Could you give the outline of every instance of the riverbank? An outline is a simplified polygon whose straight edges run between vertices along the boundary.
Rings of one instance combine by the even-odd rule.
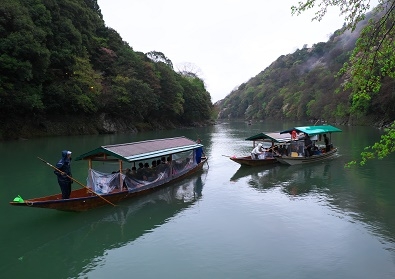
[[[127,117],[117,118],[111,117],[105,114],[87,116],[85,115],[53,116],[49,119],[44,118],[33,115],[29,116],[4,120],[0,120],[0,141],[56,136],[91,135],[106,134],[129,133],[134,133],[159,130],[165,130],[188,127],[201,127],[214,125],[216,121],[210,120],[203,122],[195,122],[188,125],[167,120],[144,122],[139,122]],[[365,116],[357,119],[352,118],[344,119],[337,119],[330,123],[337,125],[364,126],[369,126],[379,128],[383,128],[387,127],[392,123],[386,119],[374,118]],[[262,120],[251,120],[251,123],[262,122],[275,119],[268,119]],[[318,120],[306,120],[307,122],[316,124]],[[323,125],[327,121],[318,121]],[[238,121],[247,121],[241,119]]]
[[[126,117],[120,118],[114,118],[104,114],[99,115],[90,116],[54,116],[50,119],[46,119],[34,116],[29,116],[4,120],[0,120],[0,141],[56,136],[89,135],[102,134],[135,133],[147,131],[172,129],[186,127],[185,124],[168,121],[164,120],[160,122],[156,121],[144,122],[137,122],[132,119]],[[200,127],[212,125],[213,121],[207,121],[203,123],[198,122],[189,124],[188,127]]]

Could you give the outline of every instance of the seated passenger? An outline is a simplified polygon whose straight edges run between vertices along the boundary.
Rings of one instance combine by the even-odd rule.
[[[265,157],[268,158],[273,158],[273,152],[271,148],[270,149],[266,148],[265,151]]]
[[[278,149],[278,152],[279,156],[287,156],[287,149],[285,145],[280,145]]]
[[[132,169],[127,168],[129,169],[127,169],[125,174],[127,177],[136,178],[137,174],[137,171],[135,166],[133,166]]]
[[[139,164],[139,168],[137,170],[137,179],[141,180],[145,180],[148,178],[145,175],[144,164],[140,162]]]
[[[312,149],[312,154],[315,155],[320,155],[321,153],[320,149],[316,146],[314,145]]]
[[[156,175],[155,171],[151,169],[148,163],[146,163],[144,164],[143,173],[145,174],[143,174],[145,178],[143,179],[146,180],[151,181],[155,180],[157,176]],[[155,162],[156,164],[156,161]]]
[[[283,152],[282,156],[288,156],[289,154],[289,150],[290,146],[285,144],[283,146]]]
[[[125,189],[130,188],[134,188],[140,185],[137,181],[142,179],[138,179],[138,176],[137,171],[135,166],[134,165],[131,169],[127,169],[125,175],[126,176],[123,182],[123,188]]]

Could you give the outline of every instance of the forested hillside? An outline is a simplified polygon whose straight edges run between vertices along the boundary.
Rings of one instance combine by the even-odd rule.
[[[61,134],[75,134],[125,131],[171,127],[181,125],[193,125],[207,122],[210,118],[212,103],[203,81],[193,73],[176,73],[171,62],[161,51],[153,51],[146,54],[134,51],[120,36],[116,31],[106,26],[96,0],[1,0],[0,10],[0,139]]]
[[[376,123],[385,124],[395,120],[395,82],[392,78],[384,81],[379,93],[374,96],[366,109],[362,109],[356,113],[351,111],[352,99],[350,92],[339,90],[340,86],[345,80],[336,76],[344,63],[348,61],[362,27],[366,25],[368,18],[360,23],[354,32],[347,31],[343,33],[338,30],[331,36],[327,42],[321,42],[309,47],[305,46],[291,54],[281,56],[263,71],[240,86],[225,98],[216,104],[219,110],[219,119],[230,119],[261,120],[270,119],[309,120],[322,120],[340,123],[361,124],[369,124]]]

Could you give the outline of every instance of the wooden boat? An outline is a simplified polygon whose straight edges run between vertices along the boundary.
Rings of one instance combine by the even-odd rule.
[[[306,157],[303,155],[295,157],[286,156],[278,157],[276,158],[278,162],[288,165],[297,165],[301,164],[312,163],[325,160],[331,158],[335,157],[337,154],[338,148],[334,148],[328,152],[323,153],[319,155],[313,155],[309,157]]]
[[[229,159],[241,165],[250,166],[261,166],[274,164],[278,163],[278,162],[275,157],[260,159],[252,159],[251,156],[243,156],[239,157],[233,156]]]
[[[257,144],[261,143],[269,149],[274,145],[283,144],[291,140],[290,136],[286,134],[281,134],[278,132],[272,132],[268,133],[260,133],[256,135],[250,137],[244,140],[253,141],[253,149]],[[262,154],[263,156],[257,159],[251,157],[251,155],[245,156],[229,156],[230,160],[245,166],[262,166],[274,164],[278,163],[275,156],[273,156],[273,152],[269,152],[266,154]]]
[[[331,144],[331,139],[332,133],[337,132],[342,132],[342,130],[330,125],[323,125],[321,126],[310,126],[294,127],[281,132],[279,133],[284,134],[291,134],[296,132],[297,137],[288,144],[288,155],[283,155],[280,157],[275,158],[281,163],[289,165],[297,165],[316,162],[325,160],[336,157],[338,149]],[[313,155],[309,156],[305,155],[304,140],[305,136],[309,136],[312,141],[313,145]],[[329,141],[330,147],[328,151],[326,151],[325,145],[318,145],[317,142],[322,141],[324,134],[329,136]]]
[[[55,209],[65,211],[84,211],[110,204],[113,205],[122,200],[154,191],[175,181],[178,181],[202,169],[204,164],[208,159],[204,156],[199,163],[196,163],[196,149],[202,147],[202,145],[184,137],[175,137],[112,145],[102,146],[79,156],[76,160],[88,160],[88,185],[81,184],[77,181],[83,188],[72,191],[69,199],[62,199],[61,193],[48,196],[24,200],[19,197],[10,202],[11,205],[18,206],[33,207]],[[163,162],[155,168],[148,169],[144,171],[132,173],[129,168],[124,169],[124,163],[130,163],[134,166],[139,163],[151,161],[154,159],[160,160]],[[92,166],[93,162],[100,162],[101,168],[104,163],[112,163],[117,162],[119,166],[119,170],[111,173],[94,170]],[[167,163],[162,161],[167,157]]]

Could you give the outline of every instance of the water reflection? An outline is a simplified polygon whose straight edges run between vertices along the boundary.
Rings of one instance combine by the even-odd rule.
[[[100,260],[109,250],[124,246],[163,225],[182,211],[192,206],[201,198],[204,185],[202,178],[203,172],[176,184],[159,190],[153,193],[124,202],[115,207],[107,207],[82,213],[56,212],[43,218],[36,219],[24,224],[29,229],[15,232],[21,238],[28,238],[26,245],[17,245],[21,243],[16,241],[15,249],[0,266],[0,273],[7,278],[13,276],[17,270],[18,278],[26,277],[43,278],[39,267],[45,261],[45,278],[78,278],[79,274],[87,272],[100,264]],[[46,241],[42,242],[43,237]]]
[[[204,186],[201,176],[198,176],[194,183],[194,193],[195,193],[197,197],[201,197],[202,196],[203,184]]]
[[[261,168],[241,167],[235,173],[230,180],[236,182],[242,178],[247,179],[247,184],[259,191],[264,191],[275,187],[279,187],[283,193],[292,196],[304,196],[316,191],[325,192],[327,189],[327,185],[331,178],[331,174],[330,172],[332,161],[331,161],[310,165],[296,166],[274,165]]]
[[[323,163],[312,166],[297,166],[296,168],[288,167],[285,173],[288,175],[284,175],[282,181],[283,191],[289,195],[296,196],[305,196],[311,193],[322,193],[327,192],[327,187],[330,180],[330,174],[331,162],[329,161],[324,163]]]
[[[311,198],[312,202],[320,204],[330,210],[333,215],[364,227],[379,238],[381,243],[386,243],[386,249],[394,251],[395,235],[395,219],[393,215],[395,206],[392,198],[395,192],[395,188],[383,182],[389,180],[381,176],[383,181],[372,175],[374,173],[388,173],[390,168],[394,166],[393,160],[389,159],[387,165],[379,167],[372,165],[364,168],[347,170],[343,167],[344,163],[337,160],[330,160],[322,163],[296,166],[288,166],[280,165],[271,167],[257,168],[240,167],[230,179],[234,183],[246,183],[252,188],[260,192],[270,195],[272,190],[277,190],[291,198]],[[369,172],[371,177],[367,177],[366,172]]]

